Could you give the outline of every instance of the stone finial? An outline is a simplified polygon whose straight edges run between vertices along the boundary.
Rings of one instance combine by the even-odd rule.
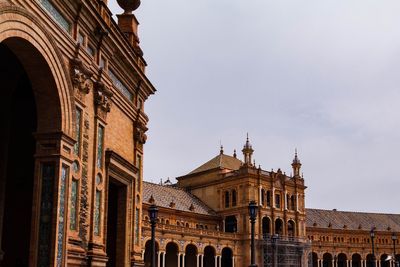
[[[130,14],[140,6],[141,2],[140,0],[117,0],[118,3],[121,8],[124,9],[124,14]]]
[[[236,158],[237,158],[237,156],[236,149],[234,149],[233,157]]]

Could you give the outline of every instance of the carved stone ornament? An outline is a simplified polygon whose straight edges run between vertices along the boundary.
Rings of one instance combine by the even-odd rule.
[[[142,122],[138,121],[137,121],[135,125],[135,131],[134,136],[135,140],[141,144],[145,144],[147,140],[147,135],[145,133],[148,129]]]
[[[112,102],[111,100],[113,95],[112,91],[105,86],[105,85],[101,80],[102,74],[102,70],[101,68],[98,81],[95,82],[94,89],[94,103],[96,107],[96,115],[103,119],[105,122],[107,114],[111,110]]]
[[[78,56],[80,47],[80,44],[78,44],[75,52],[75,56],[71,59],[71,71],[72,83],[74,87],[75,91],[75,97],[81,101],[82,102],[84,102],[84,96],[90,92],[93,88],[93,83],[91,80],[91,78],[93,74],[90,70],[85,67],[82,61]]]

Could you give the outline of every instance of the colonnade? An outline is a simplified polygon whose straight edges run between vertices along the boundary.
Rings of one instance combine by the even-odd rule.
[[[157,254],[157,267],[166,267],[165,257],[167,252],[163,251],[158,251]],[[196,267],[204,267],[204,254],[197,254],[196,257]],[[178,253],[178,263],[177,267],[185,267],[185,253]],[[215,256],[214,257],[214,267],[222,267],[222,255],[217,255]],[[232,260],[232,267],[235,267],[235,258],[233,255]],[[186,266],[189,267],[195,267],[193,266]]]
[[[345,267],[368,267],[368,261],[364,259],[363,259],[359,261],[354,261],[354,265],[353,262],[353,260],[345,260]],[[324,265],[324,260],[322,259],[318,259],[317,262],[317,266],[312,266],[315,267],[323,267],[327,265]],[[382,260],[375,260],[375,266],[378,267],[383,267]],[[332,260],[332,264],[328,266],[336,267],[339,267],[339,261]],[[394,262],[395,261],[391,260],[389,261],[388,262],[388,266],[391,267],[396,267]]]

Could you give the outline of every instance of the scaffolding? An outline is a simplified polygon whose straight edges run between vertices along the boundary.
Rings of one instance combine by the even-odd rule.
[[[275,235],[264,235],[263,239],[260,240],[262,252],[263,260],[263,267],[297,267],[308,266],[310,262],[308,258],[310,254],[308,253],[311,249],[311,245],[309,241],[305,239],[300,238],[283,236]]]

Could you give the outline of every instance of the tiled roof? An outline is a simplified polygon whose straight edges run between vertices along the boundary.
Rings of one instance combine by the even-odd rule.
[[[174,209],[187,212],[191,212],[199,214],[210,215],[216,215],[216,213],[198,198],[185,190],[174,186],[160,185],[152,183],[147,182],[143,182],[143,202],[150,204],[150,199],[153,195],[154,202],[157,206]],[[172,208],[171,206],[171,202],[176,203]]]
[[[219,154],[219,155],[215,157],[189,173],[190,174],[198,173],[209,170],[218,168],[222,168],[232,170],[238,170],[242,164],[242,161],[234,157],[223,154]]]
[[[385,214],[375,213],[353,212],[342,211],[332,210],[310,209],[306,209],[306,226],[309,227],[327,228],[331,227],[333,229],[362,230],[369,230],[375,226],[377,231],[393,231],[400,232],[400,214]]]

